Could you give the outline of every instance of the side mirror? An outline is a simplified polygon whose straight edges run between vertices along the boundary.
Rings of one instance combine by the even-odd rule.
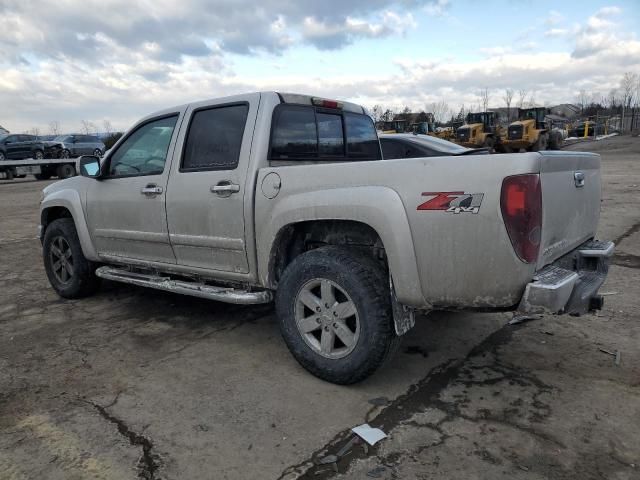
[[[85,177],[92,178],[98,178],[100,175],[100,159],[95,156],[82,156],[80,160],[80,174]]]

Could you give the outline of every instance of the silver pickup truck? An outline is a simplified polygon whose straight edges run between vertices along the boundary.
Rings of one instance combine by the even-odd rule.
[[[80,160],[81,176],[48,185],[42,194],[40,231],[46,272],[53,289],[65,299],[89,295],[106,279],[232,303],[253,304],[275,301],[282,334],[294,357],[311,373],[331,382],[346,384],[360,381],[376,370],[397,346],[400,336],[413,327],[415,312],[439,309],[511,310],[524,314],[549,313],[579,314],[601,307],[602,297],[597,293],[606,276],[614,244],[595,240],[600,208],[600,156],[588,153],[556,152],[383,160],[374,125],[362,107],[351,103],[293,94],[262,92],[205,101],[167,109],[142,119],[101,159],[87,155]]]

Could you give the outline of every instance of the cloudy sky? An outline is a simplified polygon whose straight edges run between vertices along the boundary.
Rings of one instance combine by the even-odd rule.
[[[101,128],[105,119],[118,129],[125,129],[138,118],[158,109],[193,100],[257,90],[293,91],[351,100],[370,106],[377,104],[399,108],[405,105],[423,110],[429,102],[445,100],[453,107],[478,105],[480,89],[490,88],[490,106],[502,106],[504,88],[526,89],[539,104],[573,102],[582,88],[598,96],[617,87],[625,71],[640,72],[640,2],[634,0],[597,1],[593,0],[395,0],[37,0],[0,0],[0,125],[16,132],[38,127],[42,133],[47,133],[49,121],[58,120],[65,131],[79,131],[81,119],[89,120]]]

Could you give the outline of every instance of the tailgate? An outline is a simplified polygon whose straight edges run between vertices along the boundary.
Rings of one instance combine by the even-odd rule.
[[[570,251],[585,241],[594,237],[596,233],[600,211],[601,182],[600,173],[600,155],[582,152],[540,151],[541,157],[540,172],[542,192],[543,213],[540,255],[537,267],[540,268],[552,262],[564,254]]]

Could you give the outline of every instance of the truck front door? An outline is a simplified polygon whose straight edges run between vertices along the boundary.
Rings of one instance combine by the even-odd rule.
[[[181,131],[178,145],[182,145],[179,161],[174,161],[167,197],[167,216],[170,238],[178,264],[210,270],[231,272],[239,274],[249,273],[245,235],[245,221],[251,221],[251,200],[252,191],[245,191],[245,180],[249,163],[252,137],[260,98],[259,94],[238,96],[238,102],[228,98],[221,102],[209,101],[190,106],[187,112],[188,127]]]
[[[172,154],[175,144],[180,113],[176,112],[145,121],[133,130],[119,146],[105,161],[103,177],[90,186],[87,192],[87,218],[91,236],[99,255],[106,257],[120,257],[166,263],[175,263],[175,258],[169,241],[166,218],[165,199]]]

